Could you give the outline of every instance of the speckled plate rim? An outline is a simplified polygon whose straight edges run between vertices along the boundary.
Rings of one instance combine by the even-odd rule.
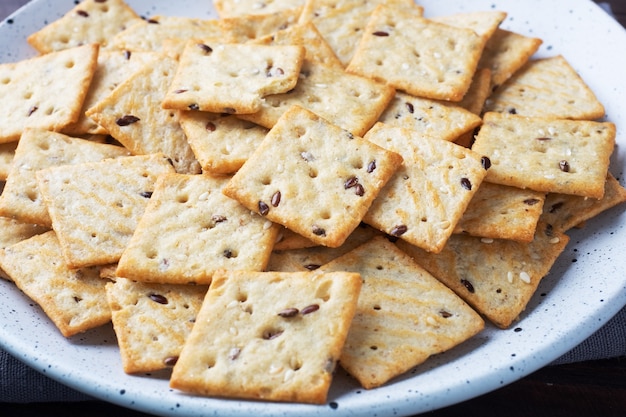
[[[510,330],[500,330],[488,325],[483,333],[450,351],[431,358],[423,365],[379,389],[364,391],[340,369],[337,374],[326,405],[320,406],[215,399],[190,396],[168,389],[167,374],[132,376],[123,374],[112,326],[106,326],[69,339],[63,338],[39,309],[10,283],[0,281],[0,346],[33,368],[68,386],[102,400],[157,415],[196,416],[206,415],[239,416],[255,414],[259,416],[281,415],[308,416],[331,414],[337,416],[360,415],[412,415],[444,407],[491,391],[515,381],[548,364],[580,343],[601,327],[626,304],[626,258],[622,253],[626,243],[626,215],[623,207],[617,207],[588,222],[585,228],[571,232],[571,242],[543,282],[518,322]],[[563,55],[596,93],[607,109],[607,119],[617,124],[617,146],[611,162],[611,172],[623,182],[626,141],[626,114],[621,102],[626,93],[626,84],[623,79],[626,68],[626,31],[595,4],[587,0],[526,0],[522,2],[510,0],[420,0],[428,17],[472,10],[503,10],[509,13],[502,28],[545,39],[537,56]],[[33,54],[24,41],[25,35],[60,16],[76,4],[72,0],[34,0],[0,24],[0,62],[11,62]],[[209,1],[203,0],[167,2],[159,1],[128,0],[129,4],[143,16],[165,14],[215,17]]]

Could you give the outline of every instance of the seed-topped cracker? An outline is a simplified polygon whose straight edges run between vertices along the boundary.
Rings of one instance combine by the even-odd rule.
[[[262,99],[267,95],[285,93],[295,87],[304,57],[304,47],[295,45],[275,45],[225,44],[217,42],[200,42],[191,39],[187,44],[180,59],[176,73],[172,79],[168,90],[162,102],[164,108],[184,110],[196,110],[220,113],[239,114],[253,113],[261,109]]]
[[[241,118],[271,129],[281,116],[292,106],[296,105],[307,109],[334,124],[358,136],[364,135],[371,126],[375,123],[395,94],[395,90],[391,87],[378,83],[367,78],[346,73],[343,69],[328,66],[304,59],[298,82],[294,89],[287,93],[267,96],[258,112],[253,114],[238,116]]]
[[[434,137],[449,141],[454,141],[465,132],[472,131],[482,123],[480,116],[452,103],[413,96],[398,91],[378,121],[390,125],[414,130],[426,136]]]
[[[162,109],[161,104],[176,72],[177,61],[162,55],[156,62],[137,71],[108,95],[87,111],[86,115],[94,120],[135,155],[142,155],[162,152],[172,160],[178,173],[199,173],[200,166],[191,149],[179,122],[180,115],[178,110]]]
[[[340,358],[340,365],[358,380],[364,388],[371,389],[379,386],[425,361],[431,356],[446,351],[472,337],[484,328],[484,320],[450,289],[440,282],[384,237],[377,237],[319,269],[324,272],[350,270],[359,273],[363,281],[356,312]]]
[[[565,232],[571,228],[575,227],[605,211],[619,204],[626,202],[626,190],[613,175],[609,173],[606,180],[604,196],[598,200],[580,196],[552,193],[547,195],[543,207],[543,212],[541,216],[541,220],[552,226],[554,230],[561,232]]]
[[[123,0],[86,0],[79,3],[62,17],[28,36],[27,42],[42,54],[92,43],[98,44],[103,48],[107,46],[109,40],[117,34],[141,19],[129,5]]]
[[[220,18],[227,18],[240,16],[244,16],[252,14],[266,14],[278,12],[294,8],[299,8],[304,4],[304,0],[214,0],[213,4]]]
[[[116,275],[138,281],[174,284],[185,284],[189,283],[210,284],[213,273],[219,269],[261,271],[266,267],[279,227],[222,194],[221,190],[228,181],[229,177],[214,177],[207,175],[166,174],[159,177],[149,203],[118,263]]]
[[[492,164],[487,175],[487,181],[523,188],[529,188],[538,191],[579,195],[597,199],[602,198],[607,173],[611,155],[615,144],[616,129],[614,123],[542,118],[534,118],[502,113],[488,112],[483,117],[483,124],[472,147],[475,152],[488,156]]]
[[[250,122],[242,120],[233,115],[204,112],[186,111],[180,113],[180,124],[187,138],[189,144],[203,171],[215,174],[231,174],[236,172],[254,151],[264,138],[267,133],[268,129]]]
[[[535,292],[540,281],[548,272],[569,241],[569,236],[555,231],[548,225],[542,223],[537,226],[535,237],[530,243],[501,239],[488,240],[463,234],[452,235],[443,250],[437,254],[426,252],[401,240],[397,241],[398,246],[407,253],[434,276],[454,291],[470,305],[500,328],[508,328],[520,315]]]
[[[52,225],[57,234],[65,260],[70,268],[77,268],[95,265],[103,265],[117,262],[133,234],[152,194],[157,177],[162,174],[175,171],[170,162],[162,153],[142,156],[130,156],[97,162],[58,166],[38,171],[37,176],[39,188],[52,220]]]
[[[10,246],[0,253],[0,268],[4,270],[24,293],[39,305],[63,335],[68,337],[105,324],[111,320],[111,312],[106,299],[105,286],[107,281],[101,278],[97,267],[70,269],[65,262],[59,242],[53,230],[32,237]]]
[[[36,171],[54,166],[100,161],[109,158],[129,156],[129,151],[119,146],[97,143],[82,139],[70,137],[62,134],[42,129],[35,129],[27,128],[22,135],[16,150],[15,156],[4,191],[0,196],[0,215],[17,219],[27,223],[39,224],[50,227],[51,223],[47,208],[42,198],[37,184]]]
[[[364,217],[364,222],[390,235],[404,239],[428,251],[439,252],[445,244],[472,198],[476,193],[487,173],[480,155],[466,148],[444,140],[430,138],[412,130],[389,126],[379,123],[364,137],[369,141],[403,156],[404,162],[382,190]]]
[[[279,120],[253,154],[233,177],[224,189],[226,195],[239,201],[249,209],[259,213],[272,221],[283,225],[319,244],[332,247],[340,246],[352,231],[357,227],[376,196],[398,167],[403,159],[399,154],[386,150],[331,123],[303,108],[294,105]],[[272,165],[267,161],[276,161]]]
[[[532,117],[548,117],[581,120],[591,120],[598,119],[604,116],[604,107],[581,77],[562,55],[529,61],[493,93],[486,102],[485,111],[492,112],[507,112]]]
[[[158,58],[158,54],[147,52],[113,51],[109,50],[107,51],[100,51],[98,58],[98,64],[95,72],[88,92],[83,103],[81,114],[77,122],[65,127],[62,132],[69,135],[108,134],[108,131],[103,127],[99,125],[85,114],[88,110],[111,93],[116,87],[127,79],[135,72],[139,70],[145,65],[155,62]]]
[[[542,39],[523,35],[518,33],[498,28],[492,35],[486,44],[478,64],[479,68],[486,68],[491,70],[491,76],[490,89],[495,90],[507,80],[519,69],[528,62],[531,57],[539,48],[543,42]]]
[[[317,28],[337,56],[343,67],[348,65],[353,56],[364,29],[368,22],[375,7],[383,3],[405,8],[416,14],[421,15],[423,11],[422,7],[415,4],[414,0],[395,0],[391,1],[373,0],[306,0],[300,18],[300,23],[312,22]]]
[[[108,303],[111,309],[112,321],[117,338],[124,372],[129,373],[150,372],[173,367],[196,320],[196,317],[208,288],[207,286],[154,284],[137,282],[124,278],[116,278],[115,282],[106,284],[106,294]]]
[[[533,240],[537,224],[541,215],[546,195],[541,192],[491,183],[483,181],[464,212],[453,233],[464,233],[488,239],[509,239],[524,242],[529,242]]]
[[[317,404],[323,404],[326,400],[335,367],[341,353],[357,304],[361,281],[359,274],[347,272],[318,273],[314,272],[284,273],[273,272],[225,271],[215,275],[191,333],[173,370],[169,386],[183,391],[218,397],[231,397],[275,401],[290,401]]]
[[[3,116],[0,120],[0,143],[12,142],[18,140],[23,130],[28,127],[35,127],[58,131],[78,120],[82,106],[97,66],[99,47],[95,43],[44,55],[13,63],[0,64],[0,112]]]
[[[278,242],[274,247],[267,269],[271,271],[293,272],[302,271],[312,271],[352,250],[382,233],[368,225],[361,223],[348,237],[341,246],[334,248],[318,245],[308,239],[307,241],[314,244],[301,245],[299,248],[294,243],[293,247],[286,247]]]
[[[140,21],[128,26],[125,30],[119,33],[112,38],[110,42],[110,47],[120,50],[156,52],[161,51],[164,41],[168,39],[180,39],[209,38],[214,37],[231,40],[228,34],[224,30],[219,20],[212,20],[194,18],[155,15],[149,19]]]
[[[452,26],[471,29],[482,39],[483,43],[487,43],[491,38],[507,15],[506,11],[492,10],[490,11],[481,11],[463,12],[447,15],[432,17],[430,19],[437,22],[447,24]]]
[[[409,13],[399,13],[394,7],[379,5],[372,14],[355,53],[346,70],[351,73],[362,75],[383,82],[412,95],[450,101],[458,101],[462,99],[469,87],[484,45],[482,39],[471,29],[455,27],[440,23]]]

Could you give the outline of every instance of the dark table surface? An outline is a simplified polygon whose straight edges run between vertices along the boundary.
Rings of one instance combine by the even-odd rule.
[[[519,417],[588,417],[592,416],[613,417],[626,417],[626,357],[617,358],[548,366],[539,370],[516,382],[495,391],[453,406],[424,414],[430,417],[444,417],[464,415],[466,417],[478,416],[485,417],[496,416]],[[83,401],[68,403],[34,403],[28,404],[0,403],[0,416],[43,416],[50,417],[76,415],[95,417],[103,416],[130,417],[147,416],[145,414],[99,401]],[[0,21],[27,2],[26,0],[0,0]],[[608,1],[616,18],[622,25],[626,26],[626,0]]]

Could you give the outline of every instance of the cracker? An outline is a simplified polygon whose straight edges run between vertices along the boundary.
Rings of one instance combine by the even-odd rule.
[[[203,171],[215,174],[231,174],[236,172],[251,155],[267,134],[268,129],[240,119],[232,115],[189,111],[180,113],[180,124],[187,138],[189,144]]]
[[[362,38],[352,59],[346,69],[350,73],[359,74],[383,82],[412,95],[449,101],[458,101],[462,99],[469,87],[483,49],[483,43],[480,37],[471,29],[450,26],[408,13],[399,13],[392,6],[380,5],[375,10],[363,33]]]
[[[150,284],[135,282],[125,278],[117,278],[115,282],[106,284],[106,297],[112,312],[112,321],[120,351],[123,369],[125,373],[151,372],[173,367],[192,328],[208,287],[204,286]]]
[[[5,181],[8,177],[18,142],[17,141],[13,142],[4,143],[0,144],[0,181]]]
[[[41,129],[34,129],[26,128],[20,140],[4,191],[0,197],[0,215],[17,219],[23,222],[51,226],[51,220],[37,185],[36,172],[49,167],[87,162],[92,162],[129,155],[127,150],[118,146],[96,143]]]
[[[542,211],[545,199],[545,193],[485,182],[483,182],[472,199],[456,227],[453,233],[464,233],[488,239],[509,239],[524,242],[530,242],[534,237],[536,226]]]
[[[375,229],[363,223],[361,223],[348,237],[341,246],[334,248],[317,245],[309,240],[310,243],[305,246],[297,247],[282,247],[278,242],[275,246],[266,270],[273,271],[293,272],[302,271],[310,271],[318,269],[321,265],[325,264],[343,255],[370,240],[381,233]]]
[[[266,36],[249,42],[270,45],[300,45],[305,47],[305,59],[327,65],[339,68],[344,68],[340,60],[339,60],[330,46],[325,40],[316,27],[312,22],[300,23]]]
[[[395,96],[378,121],[390,125],[414,130],[426,136],[435,137],[444,140],[453,141],[466,132],[472,131],[482,123],[480,116],[454,104],[447,102],[412,96],[401,92],[396,92]]]
[[[306,0],[300,19],[300,23],[313,22],[345,68],[351,61],[364,29],[373,11],[377,5],[385,3],[399,8],[404,7],[412,13],[421,15],[424,7],[418,6],[411,0],[397,0],[391,1],[373,0]]]
[[[479,116],[481,115],[485,103],[491,92],[491,70],[486,68],[478,68],[475,73],[470,87],[462,100],[456,104],[461,107]],[[473,143],[475,129],[466,132],[457,137],[454,142],[460,145],[470,148]]]
[[[38,171],[37,178],[40,191],[48,208],[53,228],[57,233],[64,257],[70,268],[76,268],[113,263],[117,262],[131,237],[149,201],[157,177],[162,173],[173,172],[173,166],[162,153],[143,156],[131,156],[96,162],[60,166]]]
[[[273,248],[273,251],[277,251],[299,249],[314,247],[318,245],[305,237],[298,234],[287,228],[283,226],[280,230]],[[355,231],[359,229],[358,227]]]
[[[529,188],[537,191],[580,195],[597,199],[602,197],[611,154],[615,144],[616,129],[614,123],[525,117],[517,115],[490,112],[484,115],[483,124],[472,147],[475,152],[488,156],[492,164],[487,175],[487,181],[523,188]]]
[[[112,51],[100,51],[98,58],[98,64],[95,72],[88,92],[83,103],[81,114],[77,122],[63,128],[63,133],[74,136],[83,135],[108,134],[107,130],[85,115],[86,111],[110,94],[116,87],[144,66],[155,62],[158,57],[155,53],[148,52]]]
[[[258,14],[248,14],[235,17],[225,18],[219,20],[221,26],[225,33],[232,38],[234,42],[243,43],[255,39],[263,37],[288,28],[297,24],[302,8],[294,7],[270,13]]]
[[[22,241],[5,249],[0,255],[0,266],[23,292],[41,307],[63,336],[68,337],[108,323],[111,319],[111,312],[106,300],[105,285],[107,281],[100,278],[98,267],[70,269],[64,261],[59,242],[54,232],[50,231]]]
[[[97,65],[98,45],[90,44],[12,63],[0,64],[0,112],[3,116],[0,120],[0,143],[17,141],[25,127],[35,127],[58,131],[79,118],[81,108]]]
[[[134,23],[142,20],[124,0],[108,0],[104,1],[92,0],[86,0],[79,3],[62,17],[47,25],[27,37],[27,42],[42,54],[93,43],[99,44],[103,49],[112,37]]]
[[[437,22],[457,27],[471,29],[479,36],[484,44],[488,42],[499,27],[506,17],[508,13],[498,10],[493,10],[489,11],[481,11],[463,12],[447,15],[432,17],[430,19]]]
[[[277,45],[227,44],[216,42],[201,42],[190,39],[181,55],[179,65],[162,102],[163,108],[186,110],[196,110],[220,113],[239,114],[253,113],[261,109],[262,99],[267,95],[284,93],[291,90],[296,84],[304,56],[304,47],[295,45]]]
[[[531,117],[549,117],[580,120],[593,120],[605,116],[604,108],[593,92],[563,56],[557,56],[529,61],[524,67],[519,70],[493,93],[485,103],[485,111],[514,113]]]
[[[478,64],[479,68],[487,68],[491,70],[492,74],[490,85],[490,90],[495,90],[507,80],[528,61],[539,48],[543,42],[540,38],[528,36],[499,28],[493,34],[485,46]]]
[[[294,106],[284,114],[250,158],[232,178],[223,191],[226,195],[239,201],[249,209],[260,213],[272,221],[283,225],[319,244],[332,247],[340,246],[358,225],[376,196],[395,171],[403,158],[398,154],[384,149],[332,124],[304,108]],[[273,165],[267,161],[277,161]]]
[[[258,0],[214,0],[213,4],[220,18],[226,18],[250,15],[251,14],[265,14],[283,11],[287,9],[298,8],[304,4],[304,0],[266,0],[262,1]]]
[[[179,123],[180,111],[161,108],[161,104],[176,71],[177,62],[170,58],[162,56],[152,65],[148,65],[137,71],[108,95],[87,111],[86,115],[102,126],[117,140],[135,155],[162,153],[171,158],[177,171],[183,173],[199,173],[200,167]]]
[[[498,327],[507,328],[522,314],[541,280],[548,272],[569,241],[569,236],[554,231],[542,222],[537,228],[534,240],[528,243],[500,239],[492,241],[461,234],[451,236],[445,248],[438,254],[428,253],[401,240],[396,243],[422,266]]]
[[[4,252],[4,249],[17,243],[36,235],[44,233],[49,230],[49,228],[33,224],[25,223],[12,219],[4,217],[0,217],[0,253]],[[11,279],[0,267],[0,278],[11,281]]]
[[[312,273],[281,273],[273,272],[225,271],[215,276],[202,306],[195,325],[173,370],[170,382],[172,388],[201,395],[322,404],[326,401],[334,370],[356,308],[362,280],[358,274],[346,272]]]
[[[223,195],[221,191],[230,178],[201,175],[170,174],[161,176],[157,181],[153,194],[147,207],[119,261],[116,275],[144,282],[152,282],[168,284],[184,284],[188,283],[209,284],[213,273],[219,269],[261,271],[267,265],[279,226],[246,209],[237,202]]]
[[[626,202],[626,190],[620,184],[615,177],[609,173],[607,176],[603,198],[598,200],[579,196],[560,194],[547,194],[541,219],[552,226],[555,231],[564,232],[579,225],[605,211],[613,207]]]
[[[450,142],[426,137],[412,130],[389,126],[379,123],[365,137],[366,139],[391,151],[400,153],[404,159],[403,163],[380,193],[363,219],[364,222],[388,234],[405,240],[428,251],[440,252],[487,174],[480,155],[468,149]]]
[[[371,389],[379,386],[421,364],[431,356],[448,350],[477,334],[484,328],[484,320],[452,291],[440,282],[384,237],[377,237],[319,269],[325,272],[347,270],[359,273],[363,281],[356,312],[340,358],[340,365],[359,381],[364,388]]]
[[[395,92],[393,88],[360,76],[349,74],[339,68],[331,67],[311,61],[305,60],[302,66],[299,80],[295,88],[288,93],[273,95],[266,97],[259,112],[248,115],[242,115],[238,117],[271,129],[278,120],[291,106],[296,105],[307,109],[332,123],[349,131],[358,136],[364,135],[380,116],[393,97]]]
[[[153,16],[149,19],[140,21],[130,25],[123,31],[114,36],[110,42],[111,48],[122,50],[136,51],[157,52],[162,50],[163,42],[168,39],[179,39],[208,38],[215,37],[225,39],[230,39],[229,35],[224,29],[219,20],[157,15]]]

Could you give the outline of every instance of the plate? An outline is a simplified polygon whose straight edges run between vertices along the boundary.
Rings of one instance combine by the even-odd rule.
[[[454,349],[431,358],[422,365],[378,389],[363,390],[342,371],[338,371],[328,396],[328,403],[323,406],[215,399],[191,396],[169,389],[166,373],[132,376],[123,373],[115,336],[110,325],[68,339],[64,339],[39,308],[8,282],[0,280],[0,346],[37,370],[75,389],[108,402],[158,415],[187,416],[215,415],[226,416],[256,415],[261,416],[279,415],[308,416],[325,415],[332,411],[333,416],[361,415],[410,415],[437,409],[481,395],[515,381],[548,364],[580,343],[603,325],[626,304],[626,260],[622,248],[626,247],[626,215],[623,207],[617,207],[588,222],[585,228],[570,233],[571,241],[549,274],[544,279],[519,321],[507,330],[500,330],[488,324],[484,332]],[[524,0],[420,0],[427,17],[474,10],[503,10],[508,12],[503,28],[544,39],[538,58],[562,54],[581,75],[607,109],[607,119],[617,124],[617,146],[611,162],[611,172],[623,181],[626,152],[626,109],[622,102],[626,92],[624,73],[626,66],[626,33],[621,26],[590,0]],[[0,62],[16,61],[35,54],[25,42],[26,35],[61,16],[75,5],[74,0],[35,0],[11,16],[11,20],[0,25]],[[217,16],[207,0],[154,1],[128,0],[129,4],[144,17],[160,14],[208,18]]]

